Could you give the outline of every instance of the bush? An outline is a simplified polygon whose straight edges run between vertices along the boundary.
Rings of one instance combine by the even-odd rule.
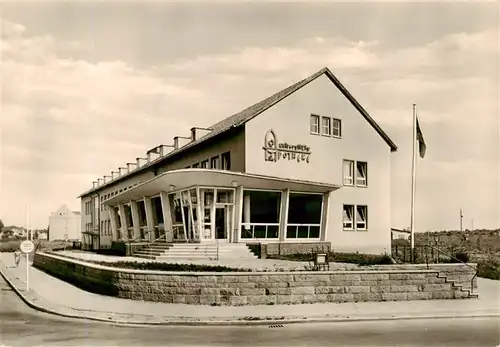
[[[455,259],[452,258],[451,262],[456,262],[461,261],[465,263],[469,262],[469,255],[465,252],[458,252],[454,254],[454,258],[457,258]]]
[[[387,254],[380,255],[372,254],[348,253],[328,252],[328,261],[331,262],[349,263],[356,264],[363,266],[370,265],[382,265],[393,264],[392,258]],[[314,260],[310,253],[294,253],[296,254],[280,255],[268,255],[267,258],[270,259],[276,259],[294,261],[303,261],[305,262]]]
[[[10,240],[8,241],[6,241],[0,242],[0,252],[15,252],[15,251],[20,249],[21,240]]]
[[[479,261],[477,265],[478,275],[479,277],[492,279],[495,280],[500,280],[500,261],[496,260],[492,258],[490,258],[486,260]]]
[[[94,263],[105,266],[112,267],[129,269],[146,270],[175,271],[198,272],[250,272],[253,270],[247,269],[230,268],[223,266],[202,265],[194,264],[163,263],[155,262],[143,262],[125,261],[113,262],[95,261],[91,261]]]

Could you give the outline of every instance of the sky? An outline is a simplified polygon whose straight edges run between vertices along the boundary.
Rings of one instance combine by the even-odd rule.
[[[164,3],[32,2],[1,4],[1,98],[0,217],[5,224],[27,225],[25,209],[29,205],[29,224],[34,228],[47,227],[49,215],[64,203],[74,210],[80,210],[79,194],[92,187],[92,182],[161,143],[170,143],[174,136],[188,136],[192,126],[205,127],[231,115],[326,66],[336,75],[400,148],[391,158],[392,227],[404,228],[410,225],[412,104],[416,103],[421,127],[427,146],[426,156],[417,162],[416,231],[458,229],[463,208],[463,228],[500,228],[499,5],[494,3],[406,3],[400,2],[360,3]]]

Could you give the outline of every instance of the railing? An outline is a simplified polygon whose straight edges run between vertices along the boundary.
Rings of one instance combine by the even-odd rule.
[[[160,230],[160,236],[159,236],[154,240],[148,243],[147,246],[146,246],[150,253],[149,252],[150,257],[153,257],[151,245],[162,238],[166,237],[166,235],[167,231],[165,231],[164,230],[163,235]]]
[[[475,271],[474,275],[471,279],[470,293],[473,293],[474,284],[474,280],[475,280],[478,274],[478,270],[472,266],[465,262],[452,255],[437,248],[429,244],[423,246],[427,247],[426,248],[426,258],[427,268],[429,268],[429,265],[427,259],[427,249],[430,248],[437,251],[438,253],[438,260],[439,258],[439,253],[442,253],[447,256],[461,263],[474,270]]]
[[[478,274],[478,270],[472,266],[451,254],[429,244],[415,246],[412,251],[411,246],[404,245],[392,246],[392,254],[395,259],[401,260],[399,256],[401,255],[403,256],[402,263],[414,263],[418,260],[425,261],[428,270],[429,268],[429,263],[440,263],[441,255],[443,255],[460,263],[461,263],[474,270],[474,275],[471,279],[471,294],[473,291],[474,285],[474,281]],[[431,262],[429,262],[429,250],[433,251],[432,252]],[[403,254],[399,254],[399,249],[403,250]],[[409,262],[407,259],[409,255]]]

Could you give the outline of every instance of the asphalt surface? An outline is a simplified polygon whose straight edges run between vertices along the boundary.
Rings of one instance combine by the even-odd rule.
[[[118,326],[107,323],[89,322],[82,320],[64,318],[39,312],[28,307],[11,289],[0,276],[0,345],[5,346],[231,346],[422,346],[498,346],[500,342],[500,318],[476,318],[382,321],[333,323],[288,324],[273,326],[232,326],[205,327],[153,326],[148,327]]]

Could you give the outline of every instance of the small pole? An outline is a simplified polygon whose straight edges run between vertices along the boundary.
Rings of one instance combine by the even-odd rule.
[[[29,290],[29,253],[26,253],[26,292],[30,291]],[[27,204],[26,209],[26,225],[27,235],[27,239],[30,240],[29,223],[29,208]]]

